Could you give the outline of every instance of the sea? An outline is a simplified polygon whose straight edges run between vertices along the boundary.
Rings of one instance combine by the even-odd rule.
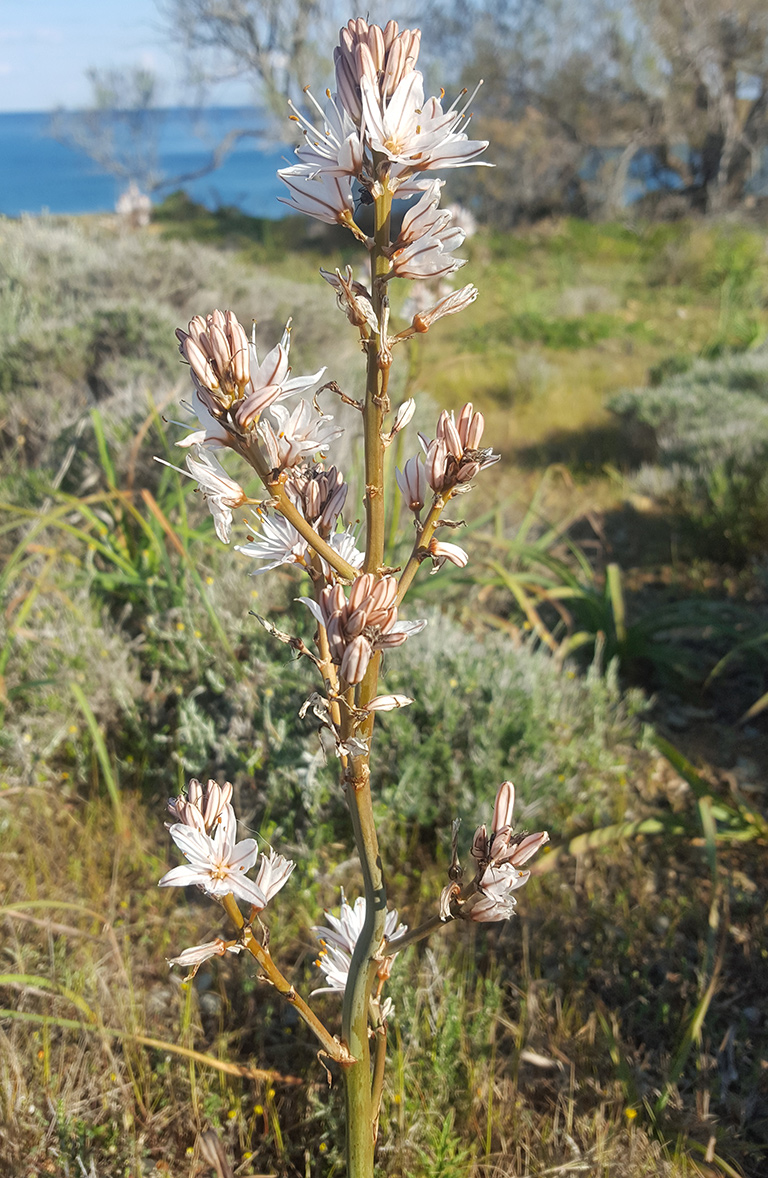
[[[182,188],[195,200],[211,208],[234,206],[252,215],[276,219],[287,213],[277,200],[286,190],[275,174],[277,169],[295,161],[292,147],[278,144],[258,122],[255,110],[244,106],[201,109],[177,108],[153,111],[140,128],[142,152],[151,151],[156,158],[156,172],[163,177],[164,186],[152,196],[156,202],[173,189]],[[15,218],[23,214],[79,214],[113,212],[118,197],[128,183],[94,161],[85,150],[78,150],[54,137],[56,117],[44,112],[0,113],[0,214]],[[179,183],[177,179],[200,170],[210,159],[213,150],[229,132],[245,129],[253,133],[238,141],[219,168],[200,177]],[[118,140],[127,143],[131,132],[118,116],[113,129]],[[85,115],[79,125],[80,134],[89,134]],[[64,123],[74,117],[68,113],[60,118]]]

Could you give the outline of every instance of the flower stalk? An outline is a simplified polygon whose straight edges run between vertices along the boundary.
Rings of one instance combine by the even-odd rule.
[[[366,354],[365,397],[357,402],[332,379],[324,385],[364,419],[364,552],[357,549],[357,533],[341,519],[350,488],[337,465],[325,466],[326,451],[344,430],[312,398],[287,409],[282,401],[317,385],[327,371],[291,376],[291,320],[278,343],[260,358],[254,331],[250,339],[231,310],[194,316],[176,335],[192,379],[198,428],[178,444],[195,448],[184,471],[197,480],[221,541],[229,544],[238,508],[254,504],[209,450],[240,456],[259,475],[271,499],[257,506],[260,534],[234,547],[265,570],[282,565],[298,566],[312,580],[312,596],[298,597],[316,621],[315,654],[304,641],[260,618],[269,633],[305,657],[322,680],[298,712],[316,717],[336,747],[364,894],[313,930],[321,945],[317,962],[329,983],[318,992],[342,991],[341,1035],[333,1035],[274,962],[262,913],[287,883],[295,866],[275,850],[260,855],[255,838],[237,840],[232,785],[191,781],[186,797],[171,800],[171,837],[188,861],[163,876],[162,886],[195,886],[219,902],[238,931],[236,941],[217,937],[182,951],[171,962],[197,970],[204,960],[246,952],[258,964],[261,978],[291,1003],[320,1043],[320,1055],[340,1065],[345,1085],[347,1178],[373,1178],[392,1001],[381,994],[399,951],[458,919],[486,922],[509,917],[529,874],[519,869],[548,837],[513,832],[514,787],[507,781],[499,790],[491,831],[479,826],[470,851],[477,865],[472,880],[461,888],[457,819],[449,881],[430,916],[409,933],[389,909],[372,796],[371,756],[376,714],[413,704],[408,694],[378,693],[381,658],[421,631],[427,622],[402,620],[398,612],[423,562],[438,573],[447,560],[464,568],[471,555],[458,545],[437,540],[437,528],[462,526],[442,518],[451,501],[499,457],[480,445],[485,421],[469,402],[457,413],[442,411],[431,440],[420,434],[423,456],[410,456],[396,476],[401,498],[386,496],[384,453],[397,437],[398,456],[416,405],[410,396],[392,417],[388,391],[394,349],[472,305],[478,293],[472,284],[455,291],[445,280],[465,263],[454,255],[466,234],[450,210],[439,209],[443,184],[434,171],[476,163],[487,143],[468,139],[466,106],[443,109],[442,96],[427,98],[417,62],[421,33],[390,22],[382,29],[358,17],[343,28],[335,55],[336,89],[325,108],[308,95],[321,127],[293,108],[304,142],[296,151],[298,162],[278,172],[290,192],[284,203],[326,224],[345,226],[367,252],[368,288],[352,270],[320,271]],[[398,580],[384,564],[388,503],[393,503],[390,544],[404,510],[415,517],[416,537]],[[407,326],[390,332],[390,282],[415,280],[423,293],[404,316]],[[374,234],[370,238],[354,220],[360,191],[373,210]],[[409,203],[394,242],[391,229],[394,198]],[[239,904],[251,904],[246,919]],[[253,933],[256,919],[265,937]]]
[[[230,919],[238,930],[243,947],[257,961],[263,972],[267,981],[294,1007],[299,1015],[317,1038],[324,1053],[331,1059],[347,1067],[355,1062],[344,1044],[332,1035],[297,992],[294,987],[284,976],[274,962],[269,951],[260,944],[242,914],[233,895],[229,893],[221,898],[222,905]]]

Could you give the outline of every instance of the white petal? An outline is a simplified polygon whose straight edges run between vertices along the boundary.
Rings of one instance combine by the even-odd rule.
[[[314,599],[307,597],[300,597],[295,600],[304,604],[310,611],[315,619],[321,626],[325,625],[322,611],[319,605]]]
[[[266,908],[267,902],[267,898],[255,882],[242,875],[234,876],[229,879],[229,889],[236,895],[260,909]]]
[[[157,886],[186,886],[196,884],[203,884],[208,878],[208,872],[186,865],[182,865],[172,869],[162,877]]]

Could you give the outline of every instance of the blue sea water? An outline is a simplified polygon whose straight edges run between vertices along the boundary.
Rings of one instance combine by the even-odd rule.
[[[51,116],[44,112],[0,113],[0,214],[15,217],[23,213],[38,214],[42,212],[76,214],[112,211],[126,181],[116,179],[87,156],[50,136]],[[216,171],[182,185],[192,198],[212,208],[232,204],[253,215],[279,219],[287,211],[277,200],[286,191],[276,176],[276,169],[294,161],[291,147],[276,147],[261,134],[241,140]],[[197,171],[208,159],[212,150],[230,130],[247,128],[259,131],[252,108],[213,108],[200,112],[181,107],[153,113],[151,133],[156,144],[160,172],[168,179]],[[161,191],[158,198],[171,189],[173,185]]]

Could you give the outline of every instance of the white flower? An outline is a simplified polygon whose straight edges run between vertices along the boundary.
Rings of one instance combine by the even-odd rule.
[[[440,100],[434,97],[424,100],[423,75],[416,69],[402,77],[388,103],[368,77],[363,76],[360,85],[366,139],[373,151],[380,153],[401,167],[394,169],[389,185],[392,189],[400,186],[400,182],[415,172],[440,168],[468,166],[488,145],[487,141],[470,141],[465,133],[457,129],[466,121],[466,109],[477,91],[473,93],[461,111],[453,105],[444,113]]]
[[[196,480],[212,515],[217,536],[223,543],[229,543],[233,518],[232,509],[247,503],[248,499],[242,487],[228,476],[215,457],[196,446],[196,456],[186,455],[187,472],[162,458],[155,458],[156,461]]]
[[[405,213],[396,243],[396,247],[402,247],[418,240],[427,234],[451,224],[451,213],[446,210],[440,211],[438,207],[445,181],[435,179],[424,184],[423,196]]]
[[[284,470],[299,463],[304,459],[326,449],[331,442],[342,435],[343,429],[335,425],[333,416],[316,413],[308,401],[302,399],[292,412],[280,404],[273,405],[270,411],[276,423],[276,429],[269,421],[262,419],[257,428],[264,446],[271,470]]]
[[[233,894],[260,909],[266,907],[267,899],[262,890],[244,874],[255,865],[258,853],[256,842],[251,837],[236,843],[236,820],[231,806],[227,806],[211,837],[197,829],[183,824],[175,824],[170,829],[171,836],[189,863],[172,869],[159,882],[159,886],[179,886],[198,885],[209,895],[218,896]]]
[[[264,894],[268,903],[286,883],[294,869],[295,863],[271,850],[269,856],[262,854],[260,867],[256,879],[256,884]]]
[[[328,986],[314,991],[315,994],[336,991],[344,991],[355,946],[365,924],[366,904],[364,897],[358,897],[353,907],[349,905],[342,889],[342,897],[339,918],[326,909],[325,914],[329,926],[313,926],[311,930],[322,946],[316,963],[325,975]],[[398,924],[398,914],[394,909],[387,913],[383,938],[388,941],[407,932],[407,925]],[[395,954],[384,959],[379,967],[378,976],[384,979],[390,975]]]
[[[211,449],[226,447],[232,445],[232,435],[209,411],[198,389],[194,389],[192,409],[197,417],[201,429],[197,430],[176,442],[177,446],[184,448],[192,446],[200,446]]]
[[[316,127],[297,110],[293,103],[289,103],[293,113],[292,118],[301,128],[306,142],[294,152],[310,174],[333,174],[350,179],[361,172],[363,165],[363,142],[359,131],[345,109],[339,104],[335,95],[329,95],[329,100],[324,111],[308,89],[306,94],[309,101],[314,105],[322,120],[322,131]]]
[[[529,872],[520,873],[510,864],[503,864],[496,867],[487,869],[480,881],[481,892],[476,893],[462,906],[462,915],[476,922],[495,922],[507,919],[514,915],[517,900],[511,893],[526,883],[529,877]]]
[[[362,568],[366,554],[357,548],[357,536],[350,526],[343,531],[336,532],[329,537],[329,543],[339,557],[356,569]],[[330,574],[330,569],[326,562],[321,558],[321,564],[327,578]]]
[[[396,249],[393,254],[391,274],[398,277],[416,279],[437,278],[446,276],[454,272],[466,263],[466,259],[459,259],[452,257],[450,251],[460,247],[464,239],[463,231],[450,225],[450,215],[446,213],[447,221],[438,220],[432,228],[419,237]]]
[[[260,532],[247,544],[235,547],[236,551],[240,552],[252,559],[265,563],[253,575],[265,572],[284,564],[298,563],[305,564],[308,547],[307,542],[289,522],[281,514],[273,517],[265,517],[261,522]]]

